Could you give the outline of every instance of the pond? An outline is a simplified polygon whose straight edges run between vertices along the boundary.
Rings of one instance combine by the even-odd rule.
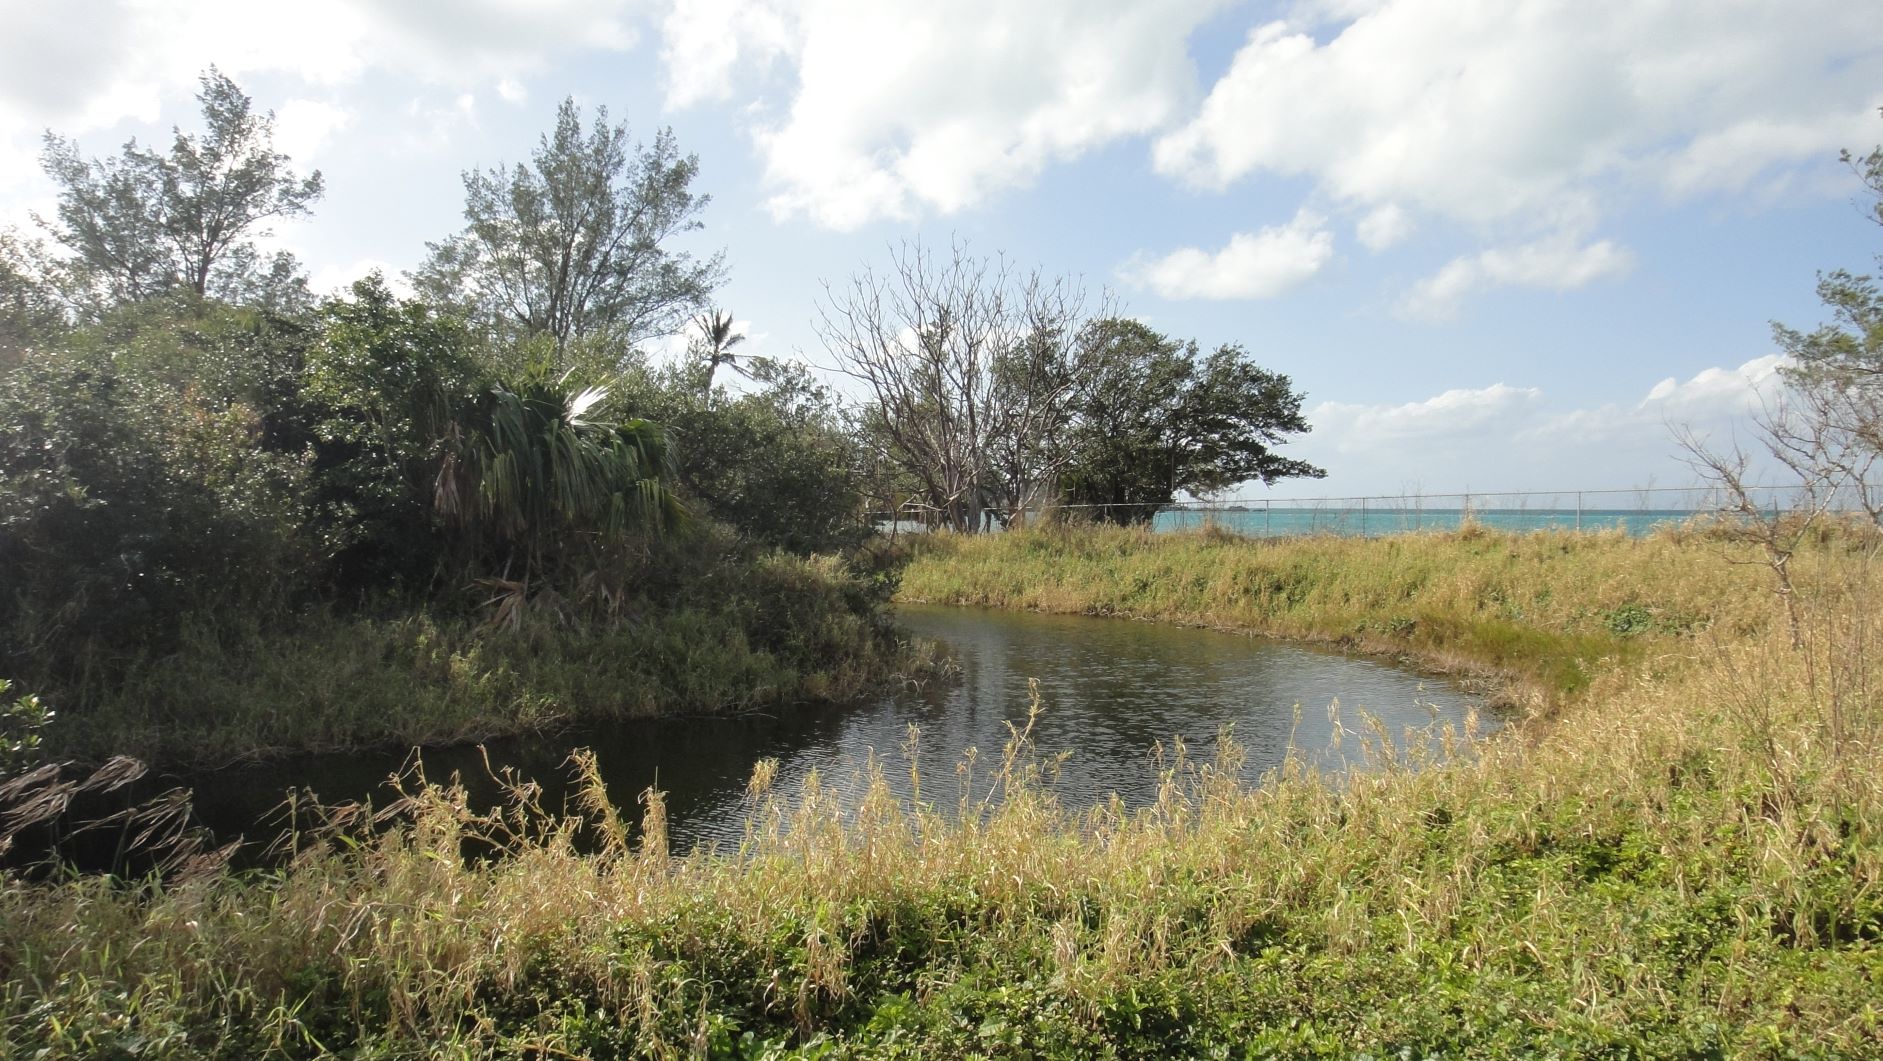
[[[670,841],[677,852],[702,844],[737,842],[744,830],[745,789],[755,763],[767,757],[779,761],[774,791],[790,793],[812,772],[837,789],[855,791],[873,753],[897,793],[908,795],[910,727],[920,733],[914,751],[926,799],[946,806],[958,798],[957,765],[968,747],[978,749],[982,778],[997,764],[1010,724],[1024,725],[1029,711],[1029,679],[1037,679],[1043,708],[1032,733],[1040,755],[1068,754],[1055,789],[1066,806],[1088,807],[1116,792],[1130,806],[1153,799],[1158,781],[1153,749],[1181,738],[1193,760],[1208,760],[1226,726],[1247,753],[1245,777],[1253,782],[1296,747],[1323,768],[1339,771],[1361,764],[1358,732],[1371,715],[1396,739],[1409,728],[1462,723],[1479,701],[1447,680],[1425,677],[1379,661],[1327,649],[1206,630],[1115,619],[905,605],[898,615],[911,634],[939,641],[960,666],[959,679],[891,693],[859,706],[795,708],[783,715],[649,720],[488,743],[489,762],[543,783],[548,806],[561,806],[571,749],[593,748],[613,799],[627,809],[650,785],[666,793]],[[313,756],[189,777],[200,819],[220,836],[260,835],[259,823],[291,787],[307,789],[326,802],[386,796],[382,784],[405,760],[397,753]],[[426,751],[423,765],[433,781],[460,773],[476,799],[494,798],[482,753],[473,747]]]

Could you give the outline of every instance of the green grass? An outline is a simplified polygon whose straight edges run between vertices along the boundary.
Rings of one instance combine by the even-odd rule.
[[[856,579],[831,565],[777,554],[739,565],[735,587],[719,577],[702,592],[605,622],[568,622],[537,614],[514,627],[491,627],[478,616],[389,607],[387,616],[317,609],[286,623],[245,623],[222,617],[185,627],[177,648],[114,666],[109,679],[60,697],[60,723],[51,733],[54,753],[93,760],[124,753],[164,766],[211,766],[278,753],[345,750],[379,745],[434,746],[583,723],[659,715],[718,714],[857,697],[910,664],[907,647]]]
[[[1253,540],[1209,532],[1155,535],[1142,530],[1092,527],[973,537],[941,535],[916,542],[899,591],[902,600],[1142,618],[1236,629],[1280,637],[1326,641],[1407,658],[1427,666],[1497,678],[1500,696],[1533,711],[1547,712],[1587,688],[1593,677],[1663,653],[1700,630],[1722,623],[1736,632],[1764,627],[1766,593],[1746,570],[1725,561],[1722,545],[1695,531],[1634,539],[1615,533],[1433,533],[1369,540],[1333,537]]]
[[[659,820],[636,832],[592,802],[581,848],[574,822],[520,808],[480,818],[449,790],[415,787],[390,832],[340,827],[277,872],[241,875],[212,870],[156,888],[98,879],[0,884],[0,1051],[28,1056],[919,1057],[1103,1056],[1850,1057],[1883,1055],[1883,659],[1876,649],[1883,584],[1866,550],[1831,541],[1799,557],[1807,647],[1793,651],[1758,571],[1704,538],[1479,537],[1265,544],[1093,534],[936,543],[909,566],[906,593],[1163,617],[1397,646],[1518,669],[1515,685],[1549,698],[1554,712],[1488,737],[1466,756],[1442,733],[1336,785],[1293,763],[1253,789],[1234,782],[1236,764],[1165,760],[1161,797],[1144,811],[1061,806],[1023,739],[976,775],[1008,792],[1006,802],[908,807],[876,785],[841,817],[830,787],[775,794],[767,767],[754,772],[747,839],[735,853],[669,853]],[[1525,662],[1537,650],[1586,663],[1580,684]],[[470,838],[494,839],[509,857],[464,861]]]

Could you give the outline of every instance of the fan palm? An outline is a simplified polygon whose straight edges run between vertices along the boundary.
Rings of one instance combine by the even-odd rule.
[[[545,557],[624,543],[638,532],[657,532],[684,517],[684,509],[666,484],[672,479],[671,453],[665,431],[657,424],[641,419],[614,420],[597,416],[608,393],[606,386],[577,387],[567,375],[556,379],[531,371],[519,382],[494,386],[477,400],[461,422],[436,484],[434,501],[441,514],[524,561],[524,577],[541,572]]]

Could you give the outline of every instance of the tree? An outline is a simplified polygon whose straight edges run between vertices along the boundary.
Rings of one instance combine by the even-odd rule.
[[[720,366],[749,375],[738,364],[733,348],[744,342],[747,335],[733,333],[734,318],[730,312],[716,309],[694,317],[694,322],[701,334],[695,345],[696,356],[706,369],[702,391],[703,397],[710,403],[713,377]]]
[[[1753,459],[1736,443],[1722,451],[1683,426],[1675,428],[1676,440],[1697,472],[1720,493],[1721,535],[1757,546],[1760,561],[1772,572],[1774,592],[1784,607],[1793,648],[1805,648],[1805,615],[1789,567],[1794,554],[1822,519],[1838,511],[1860,513],[1873,525],[1883,525],[1883,492],[1873,476],[1883,459],[1883,295],[1873,278],[1841,269],[1819,274],[1817,291],[1833,320],[1807,333],[1773,322],[1774,339],[1791,360],[1780,369],[1787,388],[1755,417],[1755,438],[1769,465],[1788,477],[1789,504],[1781,508],[1775,494],[1758,486],[1752,471]],[[1883,225],[1883,146],[1859,158],[1844,150],[1840,156],[1875,200],[1865,211],[1872,221]]]
[[[624,405],[663,424],[674,439],[679,488],[700,513],[730,526],[746,539],[800,553],[841,551],[865,537],[858,472],[859,446],[849,431],[836,396],[801,365],[767,358],[751,360],[748,376],[755,385],[741,394],[710,404],[700,401],[700,365],[694,364],[628,373],[618,391]]]
[[[396,298],[378,272],[353,284],[349,295],[324,301],[314,318],[316,334],[305,355],[299,379],[309,437],[300,444],[313,454],[315,527],[330,557],[334,582],[348,588],[426,583],[436,575],[444,551],[433,509],[433,487],[455,423],[486,382],[461,322],[418,301]]]
[[[820,335],[844,373],[864,383],[871,398],[863,427],[920,484],[926,501],[946,524],[959,531],[976,530],[988,505],[1000,504],[1004,518],[1016,518],[1064,459],[1060,436],[1070,420],[1067,399],[1077,375],[1075,336],[1085,316],[1085,296],[1067,281],[1014,272],[1004,260],[974,259],[958,244],[947,261],[938,261],[917,243],[895,252],[889,275],[861,272],[841,291],[828,289],[817,324]]]
[[[74,143],[47,131],[41,166],[59,187],[57,221],[40,223],[72,255],[65,267],[72,297],[88,311],[123,302],[139,301],[180,290],[234,302],[256,302],[293,296],[301,286],[292,257],[283,252],[266,257],[253,240],[269,234],[261,225],[269,219],[306,215],[324,188],[318,170],[303,178],[289,169],[290,158],[273,150],[273,114],[254,112],[251,101],[234,82],[212,67],[201,79],[202,135],[177,130],[166,154],[127,141],[117,159],[87,159]]]
[[[1781,370],[1791,393],[1783,414],[1764,426],[1769,437],[1780,445],[1782,463],[1794,468],[1802,460],[1843,481],[1860,506],[1874,517],[1883,512],[1883,498],[1868,480],[1868,468],[1883,452],[1883,294],[1874,278],[1840,269],[1819,275],[1817,292],[1833,319],[1807,334],[1774,322],[1774,337],[1792,362]],[[1883,146],[1863,156],[1840,155],[1875,201],[1864,211],[1873,222],[1883,226]],[[1883,254],[1876,261],[1883,269]]]
[[[1171,428],[1166,454],[1173,490],[1199,495],[1218,493],[1236,484],[1258,480],[1267,486],[1287,477],[1323,478],[1326,471],[1300,460],[1279,456],[1273,448],[1286,442],[1286,435],[1309,432],[1310,428],[1299,410],[1304,396],[1293,388],[1289,377],[1258,367],[1239,344],[1217,346],[1194,370]]]
[[[1083,296],[1062,280],[1047,282],[1034,273],[1022,283],[1018,319],[1010,340],[997,348],[992,367],[993,385],[987,420],[990,493],[1002,521],[1011,526],[1023,521],[1027,512],[1046,507],[1054,498],[1062,472],[1074,456],[1069,434],[1077,416],[1076,391],[1087,370],[1084,347],[1077,341],[1083,318]]]
[[[555,378],[537,370],[518,380],[497,383],[471,403],[454,430],[454,440],[436,480],[435,507],[439,514],[468,534],[474,547],[493,551],[526,595],[531,578],[561,574],[577,579],[602,573],[603,558],[642,532],[654,532],[677,521],[684,512],[668,486],[673,474],[671,454],[663,427],[648,421],[605,416],[609,385],[582,386],[568,375]]]
[[[30,260],[29,250],[13,232],[0,232],[0,374],[24,360],[29,351],[61,336],[66,331],[66,321],[55,292],[38,277],[41,272]]]
[[[1874,278],[1840,269],[1819,275],[1817,292],[1833,319],[1807,334],[1774,322],[1774,338],[1792,361],[1780,370],[1789,388],[1782,402],[1764,415],[1759,426],[1766,446],[1778,463],[1821,492],[1834,494],[1837,507],[1860,509],[1875,522],[1883,522],[1883,494],[1870,472],[1883,457],[1883,294]],[[1860,158],[1845,150],[1841,156],[1873,199],[1864,211],[1872,222],[1883,225],[1883,149],[1881,145]],[[1876,261],[1883,269],[1883,254]]]
[[[1072,445],[1077,455],[1064,477],[1066,502],[1095,507],[1091,510],[1098,519],[1122,523],[1147,521],[1175,494],[1170,465],[1164,456],[1171,425],[1177,419],[1195,355],[1194,344],[1185,344],[1162,335],[1138,321],[1110,318],[1091,323],[1080,338],[1090,354],[1089,367],[1077,395],[1080,417]]]
[[[627,126],[609,124],[606,108],[599,108],[587,134],[572,97],[561,103],[553,131],[543,136],[528,165],[464,172],[466,229],[460,234],[429,246],[430,256],[413,280],[430,300],[456,306],[483,320],[506,338],[547,335],[560,347],[575,339],[596,335],[626,346],[650,337],[676,333],[722,280],[722,254],[698,260],[669,246],[675,236],[701,228],[699,217],[710,198],[690,190],[698,170],[697,155],[680,155],[670,128],[659,131],[651,147],[629,146]]]
[[[1080,338],[1087,351],[1076,408],[1077,426],[1064,482],[1067,502],[1095,506],[1096,517],[1116,523],[1145,522],[1180,493],[1205,496],[1254,479],[1270,485],[1286,477],[1323,478],[1325,470],[1274,452],[1290,435],[1310,430],[1300,410],[1302,396],[1287,377],[1256,366],[1242,347],[1228,343],[1201,357],[1196,343],[1173,340],[1136,321],[1111,318],[1092,322]]]
[[[0,378],[0,638],[0,672],[81,666],[175,643],[181,617],[221,609],[258,616],[278,614],[315,582],[321,547],[307,487],[311,472],[304,447],[281,437],[282,393],[304,339],[257,311],[212,304],[186,315],[159,301],[119,311],[144,317],[131,340],[121,340],[104,327],[81,330]]]

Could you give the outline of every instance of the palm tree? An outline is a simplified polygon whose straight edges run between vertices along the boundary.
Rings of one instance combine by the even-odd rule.
[[[732,333],[734,319],[731,312],[715,308],[694,318],[694,323],[701,333],[698,349],[705,362],[707,370],[704,387],[704,396],[710,403],[713,375],[721,365],[742,374],[748,374],[738,364],[732,348],[745,341],[747,335]]]
[[[600,553],[640,532],[657,533],[684,518],[685,511],[668,486],[674,471],[666,432],[657,424],[641,419],[613,420],[596,416],[608,393],[607,385],[578,388],[567,374],[554,379],[534,368],[519,381],[495,385],[475,402],[457,427],[435,487],[434,502],[440,514],[507,555],[507,563],[522,560],[522,581],[543,573],[549,561],[600,563]]]

